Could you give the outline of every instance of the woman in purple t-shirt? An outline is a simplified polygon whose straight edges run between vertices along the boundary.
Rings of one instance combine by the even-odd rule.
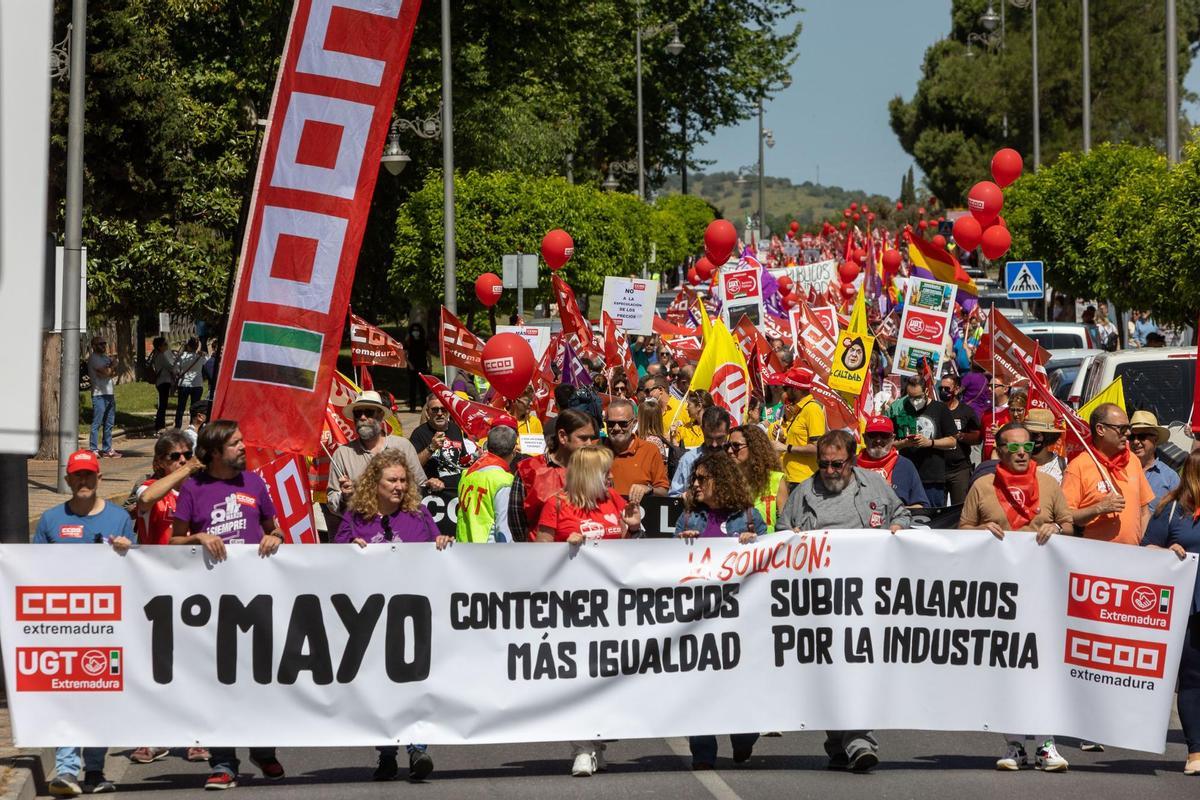
[[[453,537],[440,534],[428,508],[421,503],[417,482],[410,479],[403,456],[399,451],[385,450],[374,456],[360,477],[356,480],[348,511],[342,520],[334,539],[334,543],[355,543],[364,548],[367,544],[394,542],[418,543],[423,542],[436,542],[439,551],[453,541]]]
[[[454,537],[441,534],[426,506],[421,503],[417,481],[410,479],[404,457],[400,451],[385,449],[373,457],[355,483],[348,507],[334,539],[334,543],[353,543],[364,549],[369,544],[392,542],[416,543],[435,542],[438,551],[453,543]],[[408,744],[409,779],[421,781],[433,771],[433,762],[424,744]],[[379,746],[375,780],[391,780],[398,776],[398,746]]]

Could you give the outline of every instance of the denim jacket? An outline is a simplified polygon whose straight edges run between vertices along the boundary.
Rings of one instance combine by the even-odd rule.
[[[725,525],[726,534],[730,537],[736,537],[743,533],[749,531],[761,537],[769,532],[763,519],[755,507],[737,512],[730,516]],[[703,532],[708,525],[710,510],[698,508],[684,511],[679,518],[675,527],[675,536],[679,536],[683,531],[692,530]]]

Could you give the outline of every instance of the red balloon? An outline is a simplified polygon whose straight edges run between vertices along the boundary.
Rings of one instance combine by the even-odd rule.
[[[1003,227],[1007,228],[1006,222],[1002,215],[997,215],[996,219],[993,224],[997,224]]]
[[[694,266],[696,272],[701,281],[706,281],[710,279],[715,269],[711,261],[706,257],[701,257]]]
[[[857,278],[861,271],[859,265],[852,261],[845,261],[840,264],[838,268],[838,275],[843,284],[850,284]]]
[[[792,233],[798,232],[800,226],[798,222],[793,220],[790,224],[789,227]]]
[[[899,270],[902,259],[900,252],[894,249],[889,249],[884,251],[882,258],[882,263],[885,269],[890,272],[895,272]]]
[[[843,296],[847,300],[851,300],[857,293],[857,288],[851,284],[844,284],[840,290]]]
[[[784,275],[778,279],[777,283],[778,283],[779,292],[785,296],[790,293],[794,285],[792,279],[786,275]]]
[[[737,242],[737,235],[735,227],[729,220],[719,219],[711,222],[707,227],[704,237],[706,254],[715,266],[719,266],[725,264]]]
[[[502,280],[493,273],[483,273],[476,279],[475,290],[477,297],[484,306],[490,308],[498,302],[503,292]]]
[[[904,207],[904,206],[903,202],[899,201],[897,201],[896,206],[896,210],[898,211],[902,211]]]
[[[934,246],[944,250],[946,246],[946,240],[944,236],[940,234],[938,234],[933,237],[932,242]]]
[[[866,257],[866,251],[861,248],[856,248],[852,254],[853,260],[860,265],[865,261]]]
[[[918,210],[918,215],[923,217],[926,213],[926,209],[923,207],[919,207]]]
[[[861,212],[865,213],[869,212],[869,207],[865,204],[863,204],[861,208]]]
[[[857,202],[852,202],[850,205],[850,209],[851,211],[855,211],[859,208]]]
[[[945,222],[945,217],[943,216],[939,216],[941,217],[938,217],[937,221],[939,225]]]
[[[860,220],[860,214],[856,212],[852,215],[853,220],[857,222],[858,221]]]
[[[920,230],[925,230],[928,226],[927,221],[923,219],[919,221],[918,226]]]
[[[973,186],[968,195],[968,207],[971,213],[979,222],[984,227],[988,226],[997,216],[1003,205],[1003,197],[1000,187],[990,181],[980,181]]]
[[[1014,148],[1003,148],[994,154],[991,164],[991,173],[996,184],[1002,188],[1008,186],[1020,177],[1023,167],[1023,160],[1021,156]]]
[[[839,226],[840,230],[845,230],[847,227],[847,223],[844,221],[842,221]]]
[[[979,244],[983,231],[979,222],[972,215],[964,215],[956,219],[953,225],[953,237],[957,245],[965,251],[974,250]]]
[[[868,222],[874,222],[876,214],[873,212],[867,214],[867,218]]]
[[[795,307],[799,302],[799,295],[793,292],[783,295],[782,301],[783,305],[788,308]]]
[[[564,266],[573,255],[574,247],[572,238],[565,230],[555,229],[548,232],[543,239],[541,249],[543,258],[551,270],[557,270]]]
[[[844,213],[844,217],[849,218],[850,218],[852,213],[849,209],[845,209],[843,213]]]
[[[690,284],[694,286],[699,284],[701,281],[695,267],[692,267],[688,269],[687,278]]]
[[[536,365],[531,347],[523,338],[514,333],[501,333],[493,336],[487,341],[481,354],[482,368],[485,376],[492,386],[505,398],[511,400],[521,395],[531,382]]]
[[[993,225],[984,231],[981,240],[981,248],[985,256],[990,260],[996,260],[1005,254],[1011,245],[1011,236],[1005,227],[998,225]]]

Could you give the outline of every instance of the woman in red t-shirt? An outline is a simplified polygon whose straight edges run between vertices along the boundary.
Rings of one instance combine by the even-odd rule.
[[[566,469],[564,490],[546,500],[537,525],[536,540],[540,542],[565,542],[575,547],[587,541],[595,543],[602,539],[620,539],[640,532],[641,514],[639,507],[629,503],[611,487],[612,452],[605,446],[589,445],[576,450],[571,456]],[[574,759],[571,774],[575,776],[589,776],[603,767],[605,744],[599,740],[569,742]]]

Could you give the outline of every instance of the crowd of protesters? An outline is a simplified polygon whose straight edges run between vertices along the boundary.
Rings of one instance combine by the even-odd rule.
[[[957,528],[988,530],[999,540],[1026,531],[1044,545],[1055,536],[1072,535],[1118,544],[1167,548],[1179,555],[1200,551],[1200,453],[1191,454],[1179,475],[1155,457],[1168,432],[1145,410],[1129,416],[1119,405],[1101,404],[1086,420],[1094,456],[1065,457],[1062,424],[1046,409],[1032,408],[1024,388],[1006,386],[984,373],[905,378],[856,432],[830,428],[810,370],[785,358],[788,369],[752,401],[741,425],[704,389],[692,388],[692,366],[649,338],[633,340],[638,382],[595,361],[593,386],[558,386],[554,416],[539,420],[531,391],[509,403],[485,437],[471,441],[437,393],[414,392],[409,400],[422,403],[421,423],[406,436],[388,432],[385,419],[391,404],[378,391],[364,391],[348,408],[357,437],[332,453],[324,512],[330,543],[429,542],[441,550],[455,543],[582,543],[644,536],[642,507],[651,499],[680,504],[675,537],[731,537],[745,544],[775,531],[830,529],[909,530],[915,517],[957,512]],[[67,467],[72,499],[46,513],[37,527],[36,543],[107,542],[121,551],[136,545],[197,545],[219,562],[230,544],[252,544],[267,558],[284,542],[270,495],[262,478],[247,469],[243,437],[234,420],[209,420],[187,378],[203,355],[189,343],[172,361],[156,343],[154,362],[181,392],[174,427],[161,433],[154,450],[153,473],[134,487],[125,510],[104,502],[97,489],[107,442],[73,454]],[[1179,678],[1179,712],[1189,753],[1185,771],[1200,774],[1200,626],[1200,600],[1187,629]],[[60,747],[51,792],[63,796],[115,789],[103,774],[103,749]],[[863,772],[879,763],[879,743],[872,731],[828,731],[825,746],[831,768]],[[1015,770],[1029,763],[1048,772],[1069,768],[1052,735],[1039,735],[1030,758],[1024,733],[1006,734],[998,769]],[[209,761],[208,789],[236,787],[240,762],[233,748],[188,749],[187,759]],[[571,741],[571,774],[583,777],[604,769],[604,742]],[[422,500],[423,493],[457,498],[456,528],[443,533]],[[713,769],[719,745],[715,736],[690,738],[694,769]],[[285,777],[273,748],[254,748],[248,756],[269,781]],[[408,778],[420,781],[434,770],[425,745],[410,744]],[[375,780],[398,778],[397,746],[380,746]],[[758,733],[732,734],[734,762],[750,759]],[[147,746],[133,752],[133,761],[146,762],[167,756],[167,749]],[[540,434],[545,447],[525,454],[519,443]],[[184,399],[192,403],[191,426],[182,429]],[[461,391],[478,396],[482,387],[467,379]]]

